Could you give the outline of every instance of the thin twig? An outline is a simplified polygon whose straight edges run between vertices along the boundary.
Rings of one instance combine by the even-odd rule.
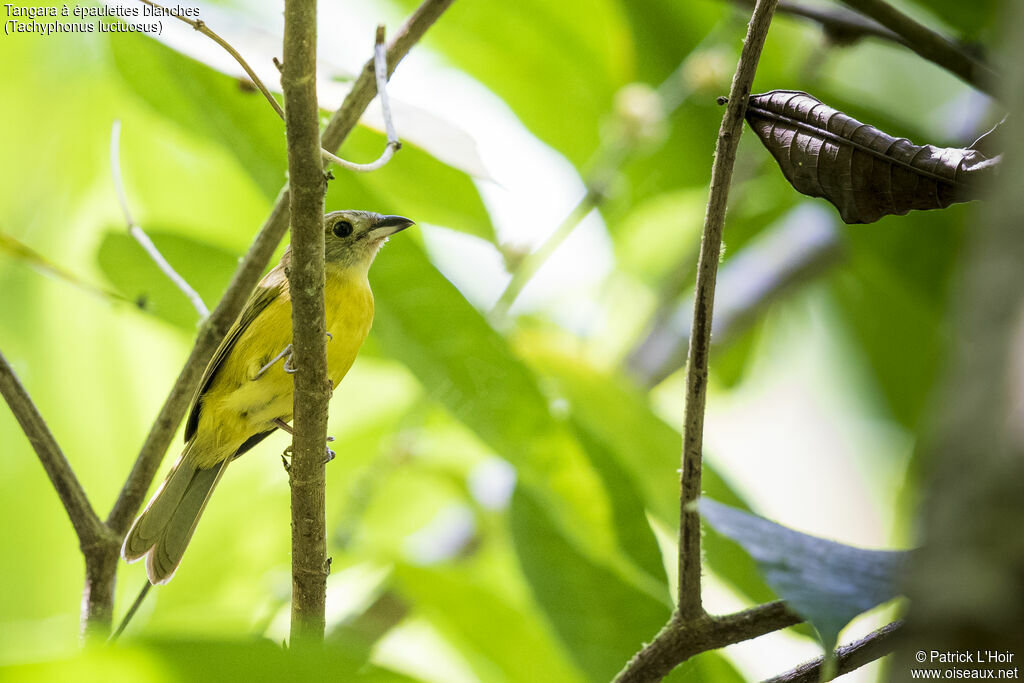
[[[895,647],[899,634],[903,627],[903,621],[896,621],[881,628],[859,640],[840,647],[835,650],[835,656],[838,663],[837,675],[845,674],[891,653]],[[818,683],[825,657],[818,657],[778,676],[767,679],[762,683]]]
[[[681,476],[681,519],[680,523],[678,604],[671,618],[661,631],[632,658],[616,678],[617,683],[643,683],[660,680],[680,663],[697,654],[799,623],[802,619],[780,602],[763,605],[732,615],[713,618],[704,611],[701,592],[700,520],[695,503],[700,494],[704,411],[705,407],[714,295],[730,183],[745,110],[759,59],[778,0],[757,0],[731,86],[728,102],[718,136],[699,259],[686,377],[686,398]]]
[[[280,193],[273,209],[235,273],[223,297],[201,328],[196,343],[160,411],[145,441],[107,520],[108,525],[119,535],[124,535],[140,506],[194,393],[204,369],[232,323],[238,315],[288,228],[289,222],[288,193],[286,187]],[[341,106],[330,119],[321,141],[322,148],[338,150],[377,92],[373,70],[373,61],[369,60]],[[454,0],[425,0],[392,39],[387,56],[389,75],[408,52],[451,4]]]
[[[348,161],[339,157],[327,149],[320,149],[323,158],[351,171],[358,172],[371,172],[377,170],[387,164],[401,146],[395,133],[394,127],[384,85],[387,80],[384,27],[379,25],[376,32],[375,53],[378,90],[381,94],[381,101],[387,136],[387,144],[381,156],[373,162],[362,164]],[[264,96],[281,119],[285,120],[285,112],[267,87],[236,49],[201,20],[194,20],[182,15],[174,15],[179,19],[213,40],[232,56],[247,74],[254,85]],[[139,0],[150,6],[163,9],[162,5],[151,0]],[[274,57],[274,63],[280,72],[283,65]]]
[[[378,159],[370,163],[362,164],[347,161],[325,150],[321,150],[324,157],[346,169],[357,172],[371,172],[379,169],[386,165],[401,147],[393,122],[386,86],[388,76],[385,43],[385,28],[382,24],[377,26],[374,55],[374,64],[375,82],[380,98],[386,133],[387,143],[384,151]]]
[[[871,18],[900,36],[908,47],[920,56],[944,68],[975,88],[997,98],[1001,94],[1000,76],[992,67],[951,40],[918,22],[882,0],[842,0],[845,4]]]
[[[153,584],[147,579],[137,595],[131,606],[122,619],[118,627],[108,639],[108,643],[112,643],[116,642],[137,612],[151,588]]]
[[[173,267],[164,257],[149,237],[135,221],[130,211],[122,180],[120,160],[120,143],[121,121],[115,119],[112,126],[110,146],[110,163],[115,189],[129,233],[143,248],[158,267],[189,300],[199,316],[200,321],[208,317],[209,311],[201,297]]]
[[[589,189],[553,233],[534,251],[529,254],[515,271],[511,279],[495,304],[492,314],[499,319],[504,318],[524,288],[542,266],[587,215],[601,203],[603,193]]]
[[[280,105],[262,81],[237,50],[206,25],[202,20],[195,20],[180,14],[175,14],[174,16],[194,29],[210,38],[231,55],[247,74],[254,85],[261,92],[280,118],[284,120],[284,111]],[[166,10],[163,6],[151,0],[138,0],[154,8]]]
[[[291,216],[291,267],[287,270],[291,294],[292,356],[298,371],[294,374],[293,453],[290,467],[292,560],[291,643],[323,641],[325,626],[327,564],[326,541],[324,445],[326,438],[328,404],[331,394],[327,371],[324,287],[325,246],[323,220],[326,185],[320,153],[316,83],[316,0],[285,0],[282,85],[285,101]]]
[[[102,545],[116,544],[117,540],[97,515],[72,468],[40,413],[4,356],[0,352],[0,391],[40,460],[69,517],[83,550]]]
[[[678,611],[683,618],[693,618],[702,614],[701,589],[700,520],[694,505],[701,492],[702,446],[714,299],[728,196],[738,143],[743,127],[744,115],[757,66],[777,0],[757,0],[732,84],[717,141],[697,272],[692,330],[688,352],[681,478],[681,514],[679,548]]]

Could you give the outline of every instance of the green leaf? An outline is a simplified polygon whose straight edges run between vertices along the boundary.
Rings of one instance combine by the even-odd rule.
[[[949,337],[948,309],[956,262],[963,236],[962,223],[967,207],[957,206],[942,212],[885,218],[876,225],[861,226],[847,234],[849,262],[837,269],[831,280],[832,288],[852,334],[867,359],[869,370],[891,413],[904,426],[915,430],[926,408],[939,370],[946,357]],[[926,232],[930,239],[919,239]]]
[[[194,330],[198,321],[198,314],[186,297],[157,266],[136,240],[123,230],[105,232],[97,254],[97,260],[103,273],[118,291],[141,307],[170,323],[188,330]],[[166,230],[157,230],[147,233],[165,258],[200,295],[208,307],[212,307],[221,295],[237,263],[237,257],[229,252]]]
[[[588,433],[595,442],[601,443],[614,458],[624,477],[641,496],[644,504],[668,529],[677,529],[679,513],[679,478],[681,435],[653,413],[646,399],[622,379],[608,376],[590,367],[578,357],[562,353],[537,335],[522,339],[519,350],[540,373],[549,379],[571,407],[571,415]],[[704,542],[706,560],[713,571],[753,601],[771,600],[774,595],[757,572],[752,561],[733,543],[709,529]],[[706,493],[737,507],[747,508],[746,504],[709,463],[705,462],[702,485]]]
[[[535,611],[506,599],[492,587],[482,583],[477,572],[468,573],[457,568],[438,570],[403,566],[396,567],[395,574],[398,590],[455,644],[482,681],[531,681],[548,680],[569,683],[585,679],[551,635],[546,624]]]
[[[797,532],[765,519],[703,497],[699,503],[699,509],[704,518],[720,532],[737,541],[753,557],[766,580],[790,606],[816,628],[826,653],[833,650],[840,631],[856,616],[899,595],[898,581],[907,557],[906,551],[885,551],[861,549]]]
[[[925,0],[914,3],[932,12],[945,22],[948,28],[955,32],[953,39],[968,43],[982,39],[984,33],[998,32],[1000,19],[1005,13],[1007,5],[996,0],[976,0],[970,3],[965,3],[960,0]],[[935,29],[944,32],[941,28],[926,20],[926,24]]]
[[[137,642],[127,647],[86,649],[73,658],[4,668],[2,673],[16,680],[28,682],[62,680],[120,682],[147,681],[157,683],[188,680],[199,683],[232,680],[258,681],[269,680],[320,680],[327,671],[338,680],[355,681],[389,681],[396,683],[415,680],[401,674],[365,664],[365,653],[354,658],[348,649],[337,647],[304,650],[299,653],[290,652],[267,640],[208,640],[162,639]]]
[[[662,555],[653,531],[647,519],[645,502],[634,482],[615,454],[595,435],[589,432],[586,426],[578,424],[577,435],[595,468],[601,476],[608,492],[617,537],[622,548],[638,566],[652,578],[667,605],[671,603]]]
[[[153,109],[186,130],[224,148],[251,177],[267,199],[275,198],[286,180],[287,155],[284,125],[260,94],[241,88],[238,81],[152,40],[134,34],[111,40],[110,47],[118,70],[128,86]],[[419,221],[439,224],[493,240],[493,226],[470,176],[441,162],[415,146],[407,144],[384,169],[365,175],[337,169],[328,196],[328,209],[358,208],[408,215]],[[377,158],[385,148],[384,136],[358,126],[343,146],[342,155],[363,163]]]
[[[592,680],[610,680],[643,643],[651,639],[671,616],[669,607],[632,586],[607,569],[593,563],[583,555],[552,525],[535,500],[525,492],[517,491],[513,498],[511,521],[516,550],[524,573],[528,578],[538,604],[544,610],[561,639],[570,650],[577,663]]]
[[[154,110],[191,132],[205,137],[229,151],[246,170],[267,198],[274,198],[284,183],[287,164],[284,125],[260,93],[240,87],[239,82],[140,34],[112,34],[109,46],[114,62],[126,85]]]
[[[513,355],[505,341],[428,260],[422,250],[411,240],[395,239],[386,247],[369,274],[376,297],[376,318],[372,333],[385,353],[404,363],[425,387],[428,395],[444,406],[492,448],[515,465],[523,482],[565,533],[596,557],[614,558],[618,553],[611,527],[611,512],[604,486],[569,429],[550,414],[548,404],[527,367]]]

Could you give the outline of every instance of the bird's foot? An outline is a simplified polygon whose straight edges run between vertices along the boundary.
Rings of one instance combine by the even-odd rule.
[[[283,357],[287,356],[284,363],[284,368],[285,372],[293,373],[295,370],[290,364],[292,356],[291,355],[292,345],[290,344],[285,347],[285,349],[263,366],[255,375],[252,379],[257,379],[275,364],[279,360]]]
[[[294,374],[297,370],[293,362],[292,344],[288,344],[279,354],[266,363],[263,367],[258,370],[253,379],[257,379],[275,364],[275,363],[284,357],[284,362],[282,367],[284,371],[289,374]],[[329,332],[325,332],[329,342],[333,340],[333,335]]]
[[[273,421],[275,425],[290,434],[294,435],[294,431],[291,425],[279,418],[275,418]],[[330,447],[325,445],[325,456],[324,465],[336,458],[336,453]],[[283,460],[286,453],[290,457],[292,450],[292,446],[289,446],[282,456]],[[325,438],[328,443],[335,441],[335,437],[329,435]],[[291,467],[286,462],[285,467],[286,471]]]

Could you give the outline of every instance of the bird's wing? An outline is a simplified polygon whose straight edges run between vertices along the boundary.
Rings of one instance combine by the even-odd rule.
[[[251,295],[241,313],[224,338],[207,367],[192,402],[191,410],[186,423],[184,438],[187,443],[197,431],[201,409],[201,399],[211,384],[222,364],[242,334],[249,326],[271,302],[288,291],[288,282],[283,266],[278,265],[264,276]]]

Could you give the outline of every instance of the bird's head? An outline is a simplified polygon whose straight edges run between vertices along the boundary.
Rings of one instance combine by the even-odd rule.
[[[389,236],[413,225],[414,221],[398,215],[383,215],[373,212],[349,210],[330,212],[324,218],[326,262],[348,268],[353,267],[368,269],[377,253]]]

